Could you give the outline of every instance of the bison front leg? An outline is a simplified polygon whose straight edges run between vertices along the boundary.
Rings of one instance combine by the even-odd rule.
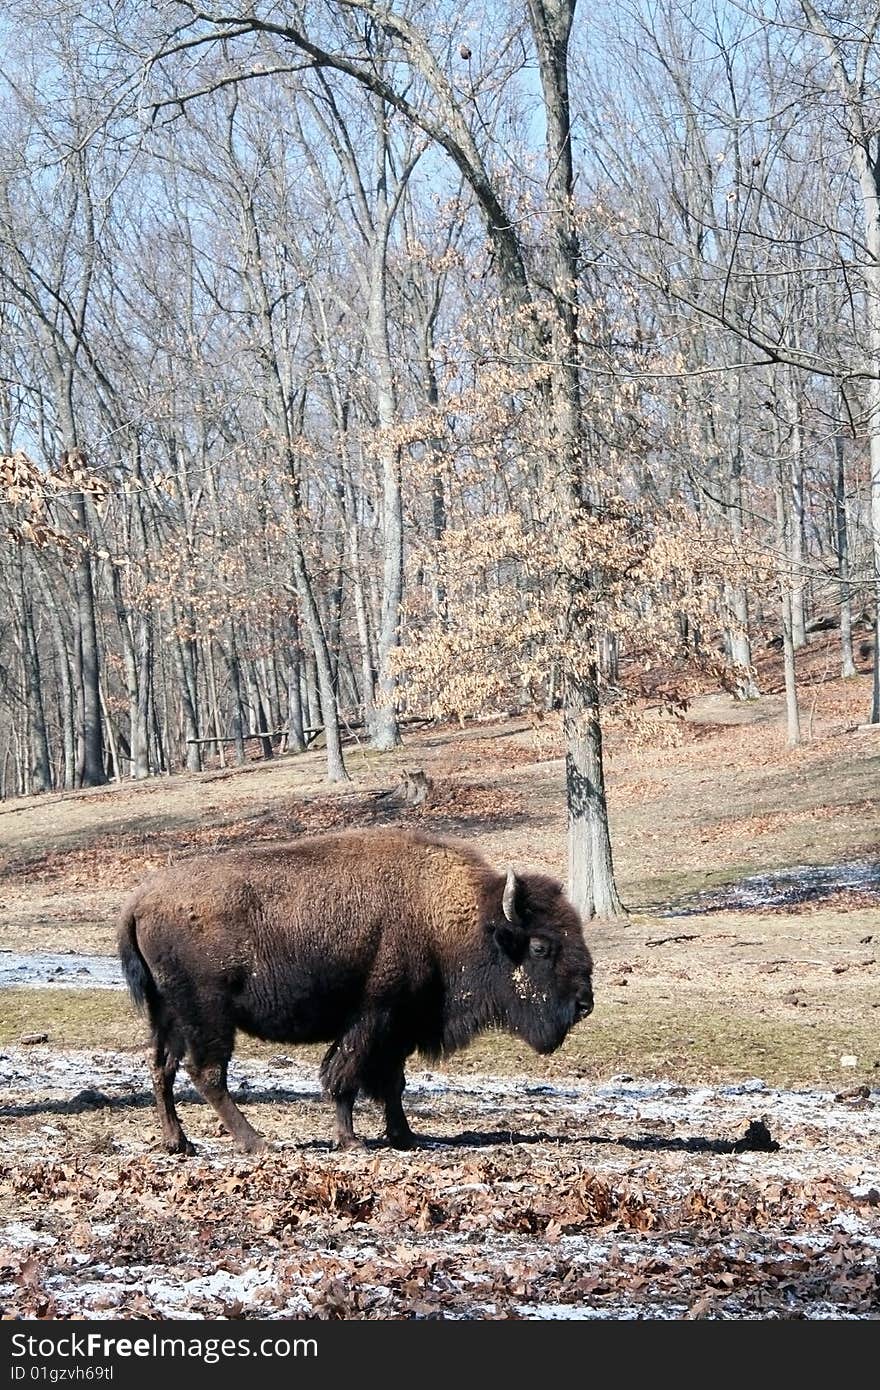
[[[342,1151],[354,1149],[362,1149],[366,1146],[355,1134],[353,1124],[353,1111],[357,1091],[347,1091],[337,1095],[334,1099],[336,1122],[336,1132],[335,1139],[336,1147]]]
[[[392,1073],[383,1095],[386,1121],[386,1135],[393,1148],[404,1150],[414,1147],[418,1141],[409,1124],[402,1105],[402,1094],[405,1087],[404,1069],[402,1065]]]
[[[321,1065],[321,1079],[326,1093],[334,1103],[336,1115],[336,1145],[343,1150],[362,1146],[353,1129],[353,1108],[359,1091],[384,1104],[387,1136],[394,1147],[409,1148],[416,1142],[402,1108],[401,1097],[404,1087],[404,1073],[399,1040],[394,1037],[387,1012],[378,1011],[364,1017],[330,1047]]]
[[[256,1153],[265,1148],[266,1142],[263,1136],[252,1127],[229,1095],[227,1087],[227,1062],[197,1064],[191,1060],[187,1065],[194,1084],[202,1096],[214,1109],[225,1127],[239,1147],[247,1153]]]
[[[357,1044],[358,1030],[352,1030],[351,1034],[346,1034],[329,1048],[321,1064],[320,1077],[325,1092],[334,1105],[336,1122],[335,1143],[337,1148],[344,1150],[364,1147],[355,1134],[353,1124],[353,1110],[360,1086],[359,1068],[361,1051]]]

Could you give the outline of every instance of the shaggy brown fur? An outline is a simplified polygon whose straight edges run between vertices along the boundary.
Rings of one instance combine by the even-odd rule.
[[[164,1142],[171,1151],[191,1152],[174,1106],[172,1083],[183,1058],[195,1085],[242,1148],[252,1152],[263,1144],[229,1096],[225,1078],[237,1029],[263,1039],[289,1043],[332,1042],[321,1068],[322,1083],[336,1107],[339,1146],[355,1144],[352,1109],[359,1091],[384,1102],[388,1139],[402,1148],[414,1141],[401,1104],[405,1059],[416,1050],[432,1057],[462,1047],[488,1026],[504,1027],[544,1054],[559,1046],[574,1023],[592,1009],[592,964],[579,917],[555,881],[542,875],[500,875],[470,846],[423,834],[396,830],[368,830],[306,838],[292,844],[192,858],[151,878],[135,890],[122,911],[118,937],[120,957],[132,997],[149,1012],[153,1039],[152,1076]]]

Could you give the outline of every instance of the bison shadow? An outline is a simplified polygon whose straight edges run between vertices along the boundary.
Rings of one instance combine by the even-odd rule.
[[[28,1102],[0,1104],[0,1118],[23,1118],[42,1114],[53,1115],[77,1115],[106,1109],[135,1110],[140,1109],[153,1110],[155,1103],[152,1092],[145,1090],[122,1095],[108,1095],[97,1089],[88,1088],[67,1099],[39,1099]],[[316,1091],[302,1092],[272,1088],[260,1089],[247,1087],[245,1091],[232,1091],[235,1096],[244,1103],[261,1102],[277,1102],[327,1105]],[[194,1089],[185,1086],[176,1095],[181,1103],[205,1104]]]
[[[618,1136],[587,1134],[555,1134],[543,1131],[526,1133],[501,1131],[463,1131],[457,1134],[431,1135],[420,1133],[419,1138],[421,1147],[477,1148],[528,1145],[551,1145],[558,1147],[573,1145],[611,1145],[639,1152],[677,1152],[727,1154],[739,1151],[743,1146],[741,1140],[728,1140],[703,1136],[677,1138],[651,1133],[639,1136]],[[384,1146],[384,1141],[379,1141],[379,1146]]]
[[[418,1149],[476,1149],[547,1145],[557,1147],[610,1145],[640,1153],[647,1152],[729,1154],[743,1150],[743,1141],[699,1136],[681,1138],[652,1133],[628,1136],[601,1134],[552,1133],[544,1130],[526,1132],[498,1129],[494,1130],[464,1130],[453,1133],[418,1133]],[[87,1089],[68,1099],[45,1099],[0,1105],[0,1119],[18,1119],[41,1115],[74,1116],[105,1110],[153,1110],[154,1100],[150,1092],[145,1091],[119,1096],[109,1096],[98,1090]],[[246,1102],[327,1107],[327,1101],[315,1091],[301,1092],[272,1088],[249,1088],[239,1098]],[[269,1135],[270,1141],[283,1149],[330,1151],[334,1146],[329,1139],[278,1140]],[[389,1149],[390,1145],[385,1138],[367,1138],[364,1145],[368,1151]],[[184,1103],[204,1104],[196,1093],[187,1088],[178,1097]]]

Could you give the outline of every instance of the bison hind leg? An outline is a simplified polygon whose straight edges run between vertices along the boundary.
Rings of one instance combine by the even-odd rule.
[[[174,1031],[157,1023],[153,1030],[153,1053],[150,1067],[157,1112],[164,1146],[168,1152],[191,1155],[196,1151],[184,1132],[174,1103],[173,1086],[184,1048],[182,1041]]]
[[[227,1073],[228,1057],[221,1060],[196,1060],[190,1055],[187,1060],[187,1068],[194,1084],[202,1096],[213,1108],[224,1126],[239,1147],[246,1153],[257,1153],[265,1148],[266,1142],[263,1136],[252,1127],[228,1093],[227,1084]]]

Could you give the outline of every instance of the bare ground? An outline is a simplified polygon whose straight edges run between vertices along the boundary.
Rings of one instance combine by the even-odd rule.
[[[787,749],[775,658],[769,653],[760,673],[766,697],[750,706],[710,693],[693,703],[685,723],[658,718],[638,731],[612,730],[608,742],[609,790],[618,875],[630,917],[588,927],[596,962],[596,1012],[551,1059],[540,1059],[505,1035],[489,1035],[435,1074],[411,1077],[413,1120],[432,1142],[412,1155],[397,1155],[377,1141],[378,1116],[363,1108],[366,1154],[339,1156],[329,1150],[330,1117],[316,1092],[318,1052],[303,1048],[285,1057],[244,1041],[238,1059],[254,1118],[277,1146],[259,1161],[236,1156],[201,1102],[183,1102],[200,1157],[181,1161],[157,1153],[138,1025],[122,995],[105,989],[4,989],[0,1013],[0,1301],[10,1314],[54,1316],[873,1318],[878,1317],[880,924],[876,889],[831,891],[801,906],[693,913],[693,895],[757,872],[801,866],[880,862],[880,733],[858,731],[869,701],[869,677],[836,681],[833,644],[820,640],[799,656],[807,743]],[[505,721],[411,734],[397,755],[350,752],[351,785],[328,788],[320,752],[247,767],[0,806],[0,950],[113,952],[113,919],[124,893],[148,868],[194,851],[393,819],[472,838],[493,860],[564,873],[561,749],[552,722]],[[416,765],[435,780],[427,805],[404,811],[380,796]],[[734,1148],[759,1121],[779,1148]],[[46,1033],[48,1041],[25,1048],[21,1036]]]

